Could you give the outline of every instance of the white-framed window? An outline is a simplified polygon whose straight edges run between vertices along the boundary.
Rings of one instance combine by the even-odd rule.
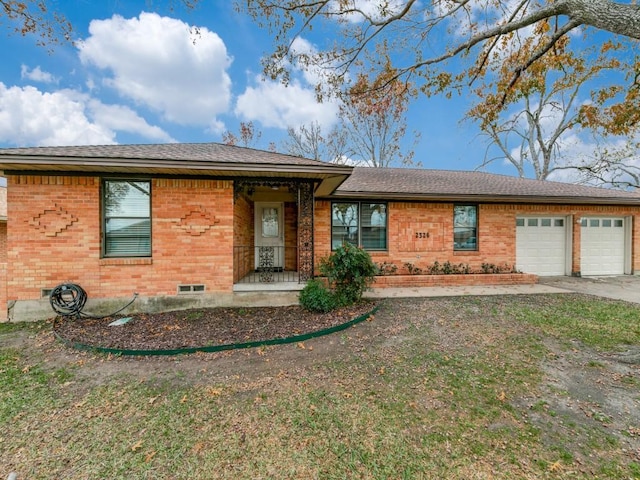
[[[332,251],[346,243],[349,243],[364,248],[365,250],[382,251],[387,249],[387,204],[379,202],[333,202],[331,207],[332,215],[331,225],[332,231]]]
[[[478,236],[477,205],[454,205],[453,215],[454,229],[454,251],[474,251],[478,250]]]
[[[146,257],[151,256],[151,182],[143,180],[104,180],[102,186],[102,216],[103,256],[108,257]]]

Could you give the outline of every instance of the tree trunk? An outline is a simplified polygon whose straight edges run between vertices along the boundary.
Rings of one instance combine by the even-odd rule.
[[[640,40],[640,5],[636,4],[625,4],[617,3],[607,0],[562,0],[558,6],[561,12],[579,23],[597,28],[605,31],[626,36]]]

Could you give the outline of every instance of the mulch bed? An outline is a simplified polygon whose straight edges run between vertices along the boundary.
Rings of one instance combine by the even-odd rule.
[[[297,306],[234,308],[203,308],[160,313],[128,315],[132,319],[123,325],[109,326],[117,317],[94,319],[86,318],[76,319],[59,317],[56,321],[54,327],[59,336],[70,342],[78,343],[95,347],[126,350],[167,350],[187,348],[196,348],[285,338],[315,332],[343,324],[374,309],[376,304],[372,302],[364,302],[354,306],[337,309],[331,312],[322,314],[309,312]]]

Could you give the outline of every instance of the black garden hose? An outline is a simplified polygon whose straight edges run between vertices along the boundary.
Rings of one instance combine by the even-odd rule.
[[[79,285],[71,283],[67,283],[56,286],[51,292],[49,298],[52,309],[59,315],[64,317],[89,318],[99,319],[109,317],[121,312],[132,304],[136,299],[138,294],[134,293],[132,300],[119,310],[108,315],[102,316],[93,316],[82,311],[87,301],[87,295],[85,290]]]

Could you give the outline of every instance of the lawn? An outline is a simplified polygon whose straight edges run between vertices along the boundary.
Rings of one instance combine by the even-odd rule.
[[[439,479],[584,478],[623,479],[640,478],[640,306],[575,294],[557,295],[476,297],[386,300],[373,318],[342,332],[296,344],[175,357],[127,358],[72,351],[53,340],[50,323],[0,325],[0,479],[15,471],[19,479],[273,479],[430,478]]]

